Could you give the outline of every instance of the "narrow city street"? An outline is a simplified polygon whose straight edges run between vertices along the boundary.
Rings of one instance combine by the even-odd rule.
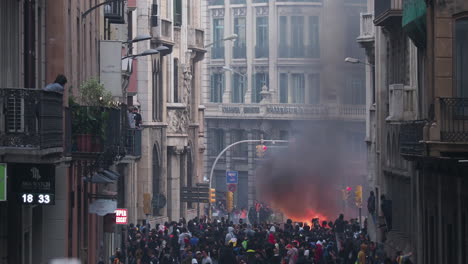
[[[0,1],[0,264],[399,264],[468,264],[468,101],[468,0],[11,0]]]

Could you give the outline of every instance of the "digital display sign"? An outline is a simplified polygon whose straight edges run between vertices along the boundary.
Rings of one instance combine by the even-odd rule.
[[[15,193],[19,203],[27,205],[51,205],[55,204],[55,166],[52,164],[9,164],[9,171],[10,179],[12,179]]]
[[[24,194],[20,194],[20,199],[22,203],[27,204],[43,204],[48,205],[46,204],[51,204],[55,201],[54,199],[54,195],[52,194],[46,194],[26,193],[22,193]]]

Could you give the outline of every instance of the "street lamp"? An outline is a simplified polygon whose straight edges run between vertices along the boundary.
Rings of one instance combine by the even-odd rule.
[[[231,40],[235,40],[239,37],[238,36],[237,34],[233,34],[228,36],[227,37],[220,40],[218,40],[214,42],[212,42],[204,46],[204,48],[207,48],[212,46],[216,43],[218,42]]]
[[[152,37],[149,35],[137,35],[134,39],[126,41],[127,42],[122,42],[125,44],[129,44],[142,41],[146,40],[150,40]]]
[[[248,77],[246,75],[241,73],[237,71],[236,71],[230,67],[226,65],[221,68],[225,71],[229,71],[239,75],[243,77],[244,78]]]
[[[132,59],[136,57],[152,55],[160,53],[159,52],[159,51],[155,49],[149,49],[139,54],[131,55],[129,55],[122,57],[122,60],[129,58],[133,58]]]
[[[345,62],[353,64],[363,64],[368,65],[374,67],[374,65],[369,63],[363,62],[356,58],[348,57],[346,57],[345,60]]]

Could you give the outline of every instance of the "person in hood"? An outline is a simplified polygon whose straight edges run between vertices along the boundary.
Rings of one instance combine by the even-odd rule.
[[[297,248],[293,245],[292,244],[288,244],[286,247],[287,250],[288,264],[296,264],[298,259],[298,252]]]
[[[234,233],[234,228],[232,227],[228,227],[228,233],[226,234],[225,241],[225,245],[228,245],[233,238],[237,238],[236,237]]]

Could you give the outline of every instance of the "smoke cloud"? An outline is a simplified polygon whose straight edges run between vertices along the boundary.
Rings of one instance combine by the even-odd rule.
[[[259,166],[256,173],[257,177],[257,190],[260,200],[271,204],[274,208],[279,209],[288,217],[298,221],[309,221],[313,218],[318,217],[322,220],[335,220],[338,214],[344,212],[345,207],[341,191],[344,185],[359,182],[359,174],[362,169],[362,165],[357,167],[350,166],[350,161],[356,161],[358,153],[352,153],[347,146],[342,125],[327,123],[314,128],[304,128],[301,135],[295,138],[294,142],[287,148],[272,154]],[[352,202],[346,206],[353,206]],[[363,164],[362,159],[358,161]]]

